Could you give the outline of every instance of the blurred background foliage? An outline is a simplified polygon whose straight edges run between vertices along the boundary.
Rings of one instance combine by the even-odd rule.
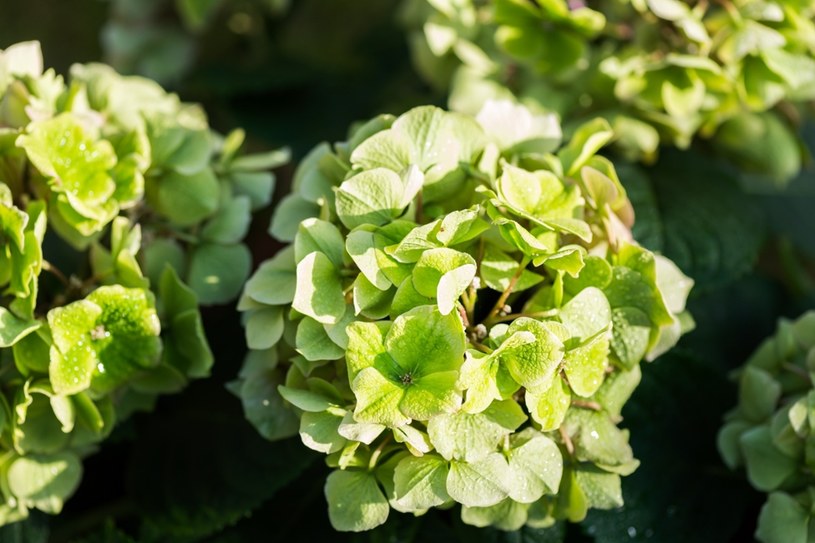
[[[134,417],[115,432],[99,453],[87,460],[83,484],[58,518],[33,515],[29,520],[0,529],[0,541],[12,543],[250,542],[293,537],[320,541],[524,543],[603,541],[716,542],[750,540],[763,497],[749,487],[741,474],[728,472],[717,455],[714,439],[723,415],[735,402],[735,385],[728,376],[773,329],[778,316],[795,316],[815,303],[815,171],[809,166],[782,192],[754,194],[738,172],[696,149],[684,152],[663,150],[656,165],[619,167],[639,218],[634,231],[641,243],[672,258],[697,282],[690,304],[698,329],[684,338],[675,351],[644,368],[643,382],[623,413],[641,468],[623,483],[626,504],[620,511],[594,511],[583,524],[507,533],[463,526],[456,512],[436,513],[417,518],[394,514],[386,525],[366,535],[337,534],[330,530],[322,488],[327,468],[298,442],[266,443],[245,420],[238,402],[223,386],[237,375],[245,348],[237,315],[232,306],[211,308],[203,315],[216,360],[212,378],[192,385],[183,395],[161,399],[155,412]],[[296,160],[318,142],[343,139],[348,124],[384,112],[398,113],[421,103],[444,104],[447,99],[424,84],[412,67],[406,36],[397,19],[397,0],[147,0],[5,0],[0,11],[0,48],[29,38],[42,41],[46,64],[65,74],[71,62],[108,61],[122,71],[152,76],[186,100],[202,102],[216,131],[243,125],[256,149],[289,145]],[[274,254],[279,245],[266,235],[269,214],[259,216],[250,236],[256,263]],[[280,174],[276,198],[287,191],[293,165]],[[805,126],[803,136],[810,150],[815,149],[815,126]]]

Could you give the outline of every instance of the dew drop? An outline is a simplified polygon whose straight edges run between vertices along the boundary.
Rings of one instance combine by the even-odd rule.
[[[263,401],[262,399],[262,404],[265,408],[266,407],[270,405],[270,401],[268,399],[264,399]]]
[[[593,439],[599,439],[599,435],[598,432],[593,430],[590,434]]]
[[[100,374],[104,374],[106,370],[105,369],[104,364],[100,362],[100,363],[97,364],[97,369]]]
[[[637,530],[635,527],[631,526],[627,528],[627,533],[630,538],[635,538],[637,535]]]

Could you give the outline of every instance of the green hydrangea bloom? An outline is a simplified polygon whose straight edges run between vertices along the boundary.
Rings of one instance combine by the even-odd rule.
[[[763,543],[803,543],[811,540],[813,531],[812,514],[815,492],[812,468],[815,463],[812,447],[815,401],[812,381],[815,370],[815,312],[809,311],[794,321],[782,319],[774,336],[766,339],[738,372],[738,406],[726,415],[725,422],[718,435],[718,448],[725,463],[732,469],[744,466],[748,480],[754,488],[770,494],[759,515],[756,538]]]
[[[325,454],[333,471],[325,487],[331,522],[337,530],[364,531],[385,522],[390,509],[417,514],[459,502],[465,523],[511,530],[523,525],[546,526],[558,519],[581,520],[590,507],[611,508],[623,504],[619,480],[637,467],[626,432],[617,427],[622,407],[640,379],[639,361],[653,358],[673,345],[690,323],[683,306],[692,282],[669,261],[638,246],[631,238],[632,209],[610,161],[596,154],[614,135],[607,121],[588,121],[563,145],[558,123],[511,103],[501,103],[508,116],[489,109],[475,117],[431,107],[418,107],[398,117],[383,115],[355,128],[346,142],[316,147],[297,168],[291,193],[282,200],[272,221],[271,234],[291,244],[256,270],[240,299],[250,352],[233,390],[241,397],[248,419],[270,440],[299,433],[305,446]]]
[[[544,111],[553,112],[572,123],[599,116],[608,120],[616,134],[615,148],[628,158],[653,161],[661,142],[685,148],[697,137],[710,138],[720,153],[737,161],[743,170],[753,170],[781,183],[793,177],[801,167],[802,159],[798,144],[796,107],[815,98],[815,42],[810,38],[815,29],[815,2],[790,0],[771,1],[685,2],[677,0],[590,0],[572,3],[566,0],[492,0],[485,2],[469,0],[406,0],[403,11],[416,66],[429,82],[450,92],[449,103],[454,110],[475,114],[487,100],[509,98]],[[772,141],[772,152],[766,152],[767,141]]]
[[[38,43],[27,41],[0,52],[0,385],[0,525],[24,518],[32,508],[56,514],[81,480],[81,458],[92,452],[118,422],[137,409],[150,409],[159,394],[179,391],[190,379],[207,376],[213,361],[200,318],[199,303],[223,303],[235,297],[248,275],[250,257],[242,243],[252,211],[269,203],[274,179],[266,170],[285,157],[279,153],[239,156],[244,134],[238,130],[224,139],[210,131],[200,107],[184,104],[149,80],[121,76],[103,65],[74,65],[67,81],[50,69],[45,72]]]

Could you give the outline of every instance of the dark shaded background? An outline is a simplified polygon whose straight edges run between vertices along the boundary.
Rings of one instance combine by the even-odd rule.
[[[787,194],[753,195],[742,192],[736,175],[694,151],[689,154],[664,152],[661,162],[647,171],[647,186],[627,185],[640,217],[635,232],[642,243],[673,258],[698,282],[689,304],[699,326],[670,354],[644,368],[644,381],[623,413],[641,469],[623,481],[626,506],[619,511],[591,513],[584,525],[505,533],[462,526],[457,511],[434,512],[417,519],[393,512],[388,524],[363,535],[337,534],[330,529],[322,489],[327,471],[319,457],[294,440],[268,444],[244,421],[239,402],[223,388],[238,372],[245,349],[239,320],[232,306],[205,310],[205,324],[217,360],[212,378],[192,384],[182,395],[161,398],[154,413],[137,415],[119,427],[96,455],[86,458],[83,484],[58,518],[35,514],[28,521],[0,529],[0,542],[171,542],[248,543],[272,540],[406,542],[528,543],[598,541],[718,542],[750,540],[763,497],[749,488],[741,474],[728,472],[717,456],[714,439],[723,414],[735,402],[735,388],[728,376],[774,328],[778,315],[794,316],[813,304],[812,262],[815,200],[811,172],[804,173]],[[197,35],[186,34],[193,58],[164,82],[186,100],[204,103],[214,128],[222,132],[243,125],[255,149],[290,146],[295,160],[318,142],[343,140],[350,123],[384,112],[398,113],[420,103],[444,103],[413,72],[404,34],[398,25],[396,0],[296,0],[287,12],[275,14],[259,10],[251,0],[233,0]],[[72,63],[106,59],[100,36],[113,15],[111,2],[97,0],[1,0],[0,5],[0,48],[21,40],[40,39],[47,64],[64,74]],[[116,14],[118,25],[136,25],[136,33],[159,27],[185,32],[170,1],[146,21],[133,22]],[[257,216],[249,240],[258,263],[280,247],[265,234],[270,212]],[[294,169],[291,165],[280,170],[276,196],[284,193]],[[251,14],[250,27],[236,33],[233,16],[237,13]],[[711,163],[711,168],[693,168],[696,163]]]

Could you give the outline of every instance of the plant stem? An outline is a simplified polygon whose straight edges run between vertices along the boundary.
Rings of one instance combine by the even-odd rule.
[[[373,470],[386,445],[388,445],[391,439],[391,435],[387,435],[383,440],[377,447],[373,452],[370,458],[368,467],[369,471]]]
[[[572,406],[589,409],[596,411],[602,411],[602,406],[598,403],[593,401],[577,400],[573,400],[571,403]]]
[[[530,258],[525,256],[519,266],[509,283],[484,321],[484,324],[489,327],[494,323],[496,318],[501,310],[505,305],[507,300],[512,293],[523,272],[530,260]]]
[[[574,454],[574,445],[570,437],[563,428],[561,425],[558,429],[560,435],[570,456]]]
[[[559,309],[551,309],[551,310],[527,313],[514,313],[504,316],[493,319],[493,323],[498,323],[507,321],[511,321],[521,317],[536,318],[540,318],[551,317],[557,315]]]
[[[802,368],[793,364],[784,361],[781,365],[783,369],[784,369],[807,381],[807,382],[811,382],[810,376],[808,372]]]
[[[69,287],[71,286],[71,283],[65,275],[55,266],[46,260],[43,259],[42,264],[42,269],[46,271],[58,279],[64,286]]]

